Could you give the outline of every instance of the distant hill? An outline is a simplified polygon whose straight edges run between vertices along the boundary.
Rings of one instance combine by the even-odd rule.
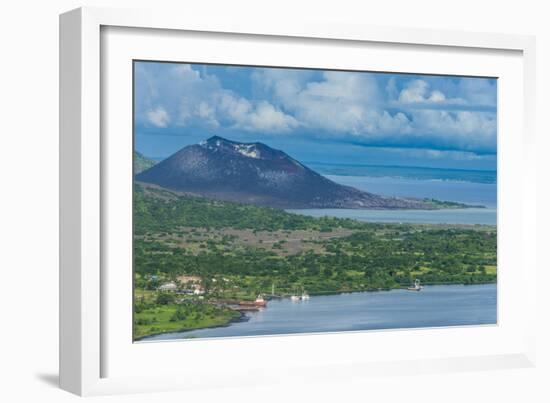
[[[272,148],[262,143],[239,143],[215,136],[198,144],[187,146],[161,162],[136,175],[136,180],[156,185],[181,192],[203,196],[215,199],[279,208],[317,208],[386,209],[432,209],[447,207],[435,201],[385,197],[338,184],[310,169],[281,151]]]
[[[156,164],[156,162],[146,157],[138,151],[134,151],[134,175],[136,175],[152,167]]]

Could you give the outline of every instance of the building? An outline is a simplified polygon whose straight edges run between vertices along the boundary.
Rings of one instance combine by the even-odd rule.
[[[159,289],[157,290],[164,291],[176,291],[178,287],[177,286],[174,282],[171,282],[163,284],[157,288]]]
[[[199,276],[187,275],[182,275],[176,278],[182,284],[187,284],[191,283],[192,284],[199,283],[201,282],[201,278]]]

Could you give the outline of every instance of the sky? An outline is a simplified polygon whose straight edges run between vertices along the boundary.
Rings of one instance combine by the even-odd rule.
[[[134,110],[135,148],[150,158],[163,159],[189,144],[194,144],[214,135],[245,142],[261,142],[283,151],[302,162],[324,162],[338,164],[386,165],[496,170],[497,124],[497,80],[488,78],[281,68],[149,62],[134,62]]]

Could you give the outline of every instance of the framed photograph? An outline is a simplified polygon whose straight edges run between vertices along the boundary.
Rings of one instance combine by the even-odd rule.
[[[331,379],[362,376],[531,366],[534,362],[534,243],[529,241],[535,225],[531,154],[533,146],[534,39],[524,36],[378,28],[309,23],[296,26],[262,22],[232,23],[133,10],[78,9],[60,16],[61,140],[60,385],[66,390],[85,395],[296,381],[291,373],[301,370],[301,379]]]

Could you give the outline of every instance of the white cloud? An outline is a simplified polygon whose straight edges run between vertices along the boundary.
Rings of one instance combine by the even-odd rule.
[[[304,75],[300,71],[268,69],[255,72],[255,80],[262,88],[270,93],[276,103],[283,109],[290,112],[303,127],[314,130],[328,131],[334,134],[347,135],[376,135],[387,130],[391,130],[399,133],[405,133],[409,130],[407,117],[402,114],[392,114],[380,108],[381,95],[375,77],[371,74],[359,73],[323,72],[320,80],[304,80]]]
[[[439,90],[431,90],[430,84],[423,80],[417,79],[408,82],[406,86],[400,91],[398,99],[399,103],[410,104],[420,103],[429,104],[439,103],[452,104],[466,104],[465,100],[461,98],[447,98],[443,92]]]
[[[216,113],[215,108],[206,102],[202,101],[204,102],[200,102],[197,111],[197,115],[202,119],[209,125],[213,127],[219,127],[220,125],[216,117]]]
[[[478,78],[474,79],[462,78],[459,83],[459,91],[462,97],[472,104],[491,106],[496,106],[497,97],[496,84],[496,80]]]
[[[493,147],[496,130],[496,122],[494,114],[464,110],[445,110],[450,105],[464,105],[467,101],[459,97],[447,97],[442,90],[431,88],[428,82],[418,79],[413,79],[405,83],[401,91],[397,91],[397,85],[395,79],[388,80],[384,92],[380,91],[374,74],[364,73],[353,73],[325,72],[315,80],[310,77],[308,81],[294,71],[269,69],[256,72],[254,79],[272,98],[276,104],[293,115],[302,127],[327,132],[331,136],[352,136],[361,142],[387,142],[393,144],[407,143],[434,144],[440,147],[458,147],[467,149],[479,147],[486,149]],[[398,99],[392,104],[389,92]],[[387,106],[398,108],[391,113]]]
[[[178,64],[173,67],[173,74],[178,77],[182,80],[188,83],[193,83],[191,82],[200,83],[202,80],[199,72],[195,70],[188,64]]]
[[[436,90],[434,91],[432,91],[428,100],[431,102],[442,102],[446,100],[446,99],[445,95],[441,92]]]
[[[161,101],[170,107],[165,108],[157,107],[149,107],[141,112],[146,118],[146,123],[159,127],[166,127],[172,123],[176,126],[183,127],[192,124],[205,125],[214,128],[227,125],[249,131],[260,131],[274,133],[285,133],[298,126],[296,119],[264,100],[253,102],[229,90],[223,88],[217,77],[199,72],[187,64],[162,66],[160,73],[154,74],[144,69],[138,71],[139,80],[148,84],[138,88],[141,109]],[[137,110],[138,116],[141,111]]]
[[[168,126],[170,119],[169,115],[165,109],[161,107],[157,107],[157,108],[147,111],[147,118],[151,124],[155,126],[160,128],[164,128]]]
[[[238,123],[238,127],[250,130],[258,130],[270,132],[276,131],[281,132],[287,132],[299,125],[295,118],[282,112],[266,101],[258,103],[255,108],[245,115]]]
[[[429,87],[428,83],[422,80],[414,80],[409,82],[405,89],[402,90],[399,95],[399,101],[404,103],[425,102],[426,100],[426,96]]]
[[[397,146],[401,145],[450,149],[492,151],[496,146],[496,115],[494,111],[496,100],[496,89],[494,81],[481,79],[421,79],[404,76],[381,76],[374,73],[346,73],[331,71],[256,68],[248,71],[252,86],[249,98],[223,87],[217,76],[186,64],[181,65],[165,64],[153,68],[139,67],[136,71],[136,118],[147,125],[166,127],[204,126],[210,128],[226,128],[253,133],[298,133],[302,135],[350,138],[356,143]],[[239,75],[240,80],[247,76]]]
[[[244,98],[236,96],[229,92],[221,92],[217,97],[217,104],[219,112],[223,115],[228,117],[233,127],[250,131],[257,131],[273,133],[283,133],[288,132],[299,125],[297,120],[293,117],[283,112],[267,101],[251,102]]]

